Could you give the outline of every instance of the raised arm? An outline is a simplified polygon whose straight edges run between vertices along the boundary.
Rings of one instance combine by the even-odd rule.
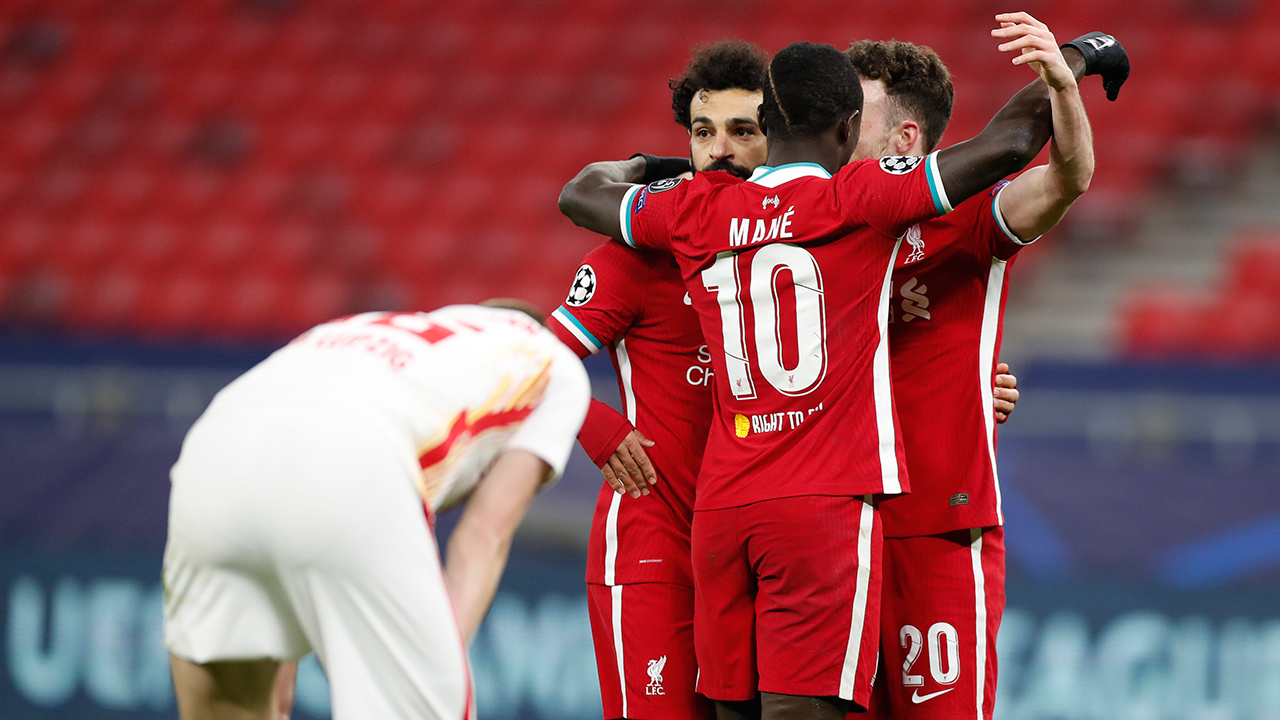
[[[1045,73],[1041,71],[1041,77],[1017,93],[992,119],[983,131],[975,137],[939,152],[937,161],[944,188],[953,206],[987,188],[1006,176],[1022,169],[1031,162],[1054,133],[1054,119],[1050,85],[1045,80]],[[1073,89],[1086,70],[1084,57],[1073,47],[1059,53],[1056,41],[1045,25],[1026,13],[996,15],[1002,27],[993,31],[993,36],[1006,41],[998,48],[1003,52],[1019,52],[1012,62],[1019,65],[1033,63],[1050,67],[1056,80],[1064,83],[1067,77]]]
[[[1049,96],[1052,108],[1053,130],[1048,164],[1028,170],[1003,189],[999,197],[1000,211],[1010,231],[1026,241],[1037,238],[1055,226],[1078,197],[1088,189],[1095,165],[1091,130],[1075,78],[1062,70],[1054,55],[1059,52],[1055,44],[1043,49],[1037,45],[1031,52],[1024,51],[1023,57],[1042,54],[1048,61],[1031,61],[1050,89]]]

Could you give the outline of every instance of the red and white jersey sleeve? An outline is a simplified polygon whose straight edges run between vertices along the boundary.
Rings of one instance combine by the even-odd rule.
[[[549,327],[582,358],[612,344],[613,340],[624,336],[642,310],[649,271],[643,255],[611,243],[604,243],[587,254],[576,272],[566,300],[553,312]]]
[[[888,237],[899,238],[911,225],[934,216],[949,213],[953,210],[944,188],[937,167],[937,152],[924,156],[893,156],[850,163],[834,176],[835,191],[834,195],[847,222],[854,223],[861,221]]]
[[[621,425],[602,407],[592,412],[606,427],[584,427],[578,439],[597,463],[606,460],[632,426],[656,443],[646,450],[659,477],[650,495],[639,498],[619,495],[602,483],[593,520],[588,552],[587,582],[615,585],[643,582],[669,582],[692,585],[689,545],[695,477],[703,455],[710,415],[711,362],[675,262],[668,253],[632,249],[610,241],[585,256],[564,303],[552,314],[551,329],[581,356],[607,347],[618,378],[624,421]]]
[[[888,364],[887,312],[892,264],[898,240],[891,233],[947,210],[933,162],[917,158],[901,162],[867,161],[844,168],[834,178],[818,165],[803,163],[759,169],[747,183],[723,173],[703,173],[655,193],[651,187],[632,192],[623,238],[639,245],[670,248],[678,262],[709,347],[716,374],[715,414],[698,483],[697,509],[709,510],[802,495],[855,495],[903,492],[908,486],[894,415]]]
[[[1003,523],[996,459],[996,425],[992,411],[994,371],[998,359],[1009,268],[1018,249],[1028,244],[1010,232],[999,209],[999,194],[1006,182],[960,204],[952,214],[913,226],[907,232],[894,272],[890,330],[893,385],[913,493],[881,504],[887,537],[932,535],[967,528],[995,526]]]
[[[579,359],[542,326],[522,312],[458,304],[427,313],[367,313],[325,323],[306,332],[225,388],[212,404],[314,406],[335,409],[381,430],[385,437],[402,448],[407,465],[414,465],[420,494],[432,510],[458,502],[468,494],[497,455],[505,449],[525,449],[547,462],[557,476],[562,472],[576,434],[582,424],[590,394],[588,379]]]
[[[687,208],[686,201],[692,184],[680,178],[671,178],[657,181],[648,185],[635,185],[624,195],[619,209],[622,241],[634,248],[644,248],[670,251],[672,234]],[[724,173],[700,173],[699,178],[721,177]]]

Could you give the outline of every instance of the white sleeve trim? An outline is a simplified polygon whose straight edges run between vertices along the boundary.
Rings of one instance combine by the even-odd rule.
[[[1038,240],[1041,236],[1025,240],[1019,237],[1011,231],[1007,224],[1000,208],[1000,196],[1008,186],[1007,184],[999,190],[992,202],[992,212],[1000,229],[1010,241],[1020,246],[1026,246],[1032,244]]]
[[[631,206],[637,193],[646,186],[640,185],[635,185],[625,193],[620,206],[619,213],[619,217],[622,239],[626,244],[634,248],[637,246],[632,237],[631,228]]]
[[[946,193],[937,164],[937,151],[928,155],[926,162],[927,179],[940,215],[952,212],[954,208]]]
[[[586,350],[593,354],[602,349],[602,345],[597,338],[584,327],[571,313],[561,306],[552,313],[552,317],[568,330],[573,337],[579,341]]]

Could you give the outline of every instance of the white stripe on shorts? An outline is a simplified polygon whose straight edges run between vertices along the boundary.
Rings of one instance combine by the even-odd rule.
[[[871,569],[871,556],[872,536],[875,519],[875,511],[868,497],[861,510],[857,552],[858,564],[850,634],[840,681],[839,697],[852,701],[866,616],[869,580]]]
[[[622,633],[622,599],[623,585],[616,585],[611,587],[612,603],[612,621],[615,653],[620,683],[620,692],[622,700],[622,714],[625,718],[628,714],[627,692],[625,678]]]
[[[985,668],[987,657],[987,614],[985,602],[985,578],[982,562],[983,528],[972,528],[971,533],[971,553],[975,587],[976,645],[975,671],[977,720],[984,720],[983,709],[985,698]]]

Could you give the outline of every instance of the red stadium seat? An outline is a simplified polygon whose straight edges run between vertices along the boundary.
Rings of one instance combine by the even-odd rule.
[[[204,317],[215,291],[213,280],[206,275],[188,272],[178,272],[151,279],[145,283],[138,301],[136,320],[140,329],[167,335],[192,335],[206,329]]]
[[[0,38],[38,21],[67,39],[46,65],[0,65],[0,276],[56,271],[47,285],[66,288],[64,310],[77,327],[119,328],[129,312],[153,332],[267,333],[319,321],[367,298],[411,296],[419,306],[516,292],[554,304],[573,265],[597,240],[569,225],[554,207],[559,188],[586,162],[644,151],[683,154],[686,137],[671,121],[667,80],[681,73],[691,44],[740,35],[771,51],[798,39],[825,41],[842,48],[857,37],[906,39],[935,47],[952,70],[959,96],[946,142],[955,143],[977,132],[1010,94],[1032,79],[1029,70],[1011,67],[988,37],[996,5],[922,0],[907,12],[894,4],[817,0],[801,10],[778,0],[701,13],[679,0],[631,4],[589,0],[420,2],[385,0],[290,3],[280,12],[259,12],[235,0],[124,3],[110,0],[10,0],[0,10]],[[1133,0],[1117,15],[1113,2],[1033,0],[1028,7],[1064,40],[1099,26],[1115,32],[1130,51],[1136,73],[1117,103],[1106,103],[1095,77],[1083,83],[1099,156],[1093,187],[1071,213],[1072,237],[1119,232],[1133,222],[1165,177],[1205,185],[1231,177],[1248,157],[1263,127],[1280,125],[1280,4]],[[1136,347],[1195,352],[1189,331],[1230,310],[1206,301],[1197,306],[1139,304],[1124,318]],[[1270,251],[1241,245],[1230,257],[1232,287],[1275,288]],[[1253,315],[1248,322],[1220,321],[1221,344],[1252,352],[1240,328],[1266,324]],[[1263,307],[1266,290],[1250,291],[1253,304]],[[260,298],[245,306],[236,295]]]
[[[119,255],[119,227],[100,217],[89,217],[70,224],[62,234],[60,240],[56,245],[53,259],[59,267],[73,274],[89,274],[106,266],[112,258]]]
[[[1143,356],[1171,356],[1192,357],[1204,355],[1205,350],[1204,331],[1211,317],[1205,298],[1191,296],[1177,289],[1144,288],[1136,291],[1127,303],[1122,320],[1120,345],[1128,354]]]
[[[1228,295],[1243,293],[1269,296],[1280,303],[1280,231],[1268,233],[1259,231],[1239,238],[1229,255],[1229,274],[1224,293]]]
[[[182,246],[187,239],[183,230],[169,218],[153,215],[144,218],[126,230],[127,237],[123,242],[123,259],[136,269],[155,278],[167,274],[177,263]]]
[[[136,327],[138,310],[144,283],[140,275],[128,269],[112,268],[98,275],[90,282],[86,284],[83,292],[71,302],[68,308],[67,320],[71,327],[82,330],[104,330],[114,332],[128,331]]]

